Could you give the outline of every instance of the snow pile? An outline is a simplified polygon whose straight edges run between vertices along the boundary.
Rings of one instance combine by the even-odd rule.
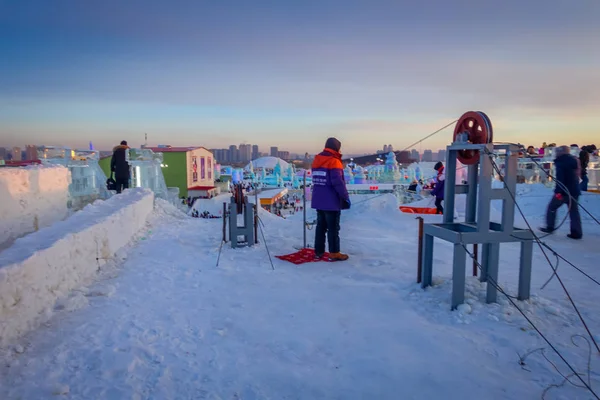
[[[68,211],[69,185],[71,181],[71,175],[69,169],[62,166],[34,166],[23,168],[0,168],[0,221],[2,221],[2,228],[0,232],[0,247],[19,237],[50,225],[67,217]]]
[[[0,254],[0,341],[3,342],[27,332],[49,318],[56,300],[89,280],[103,264],[114,257],[118,250],[126,246],[145,225],[147,219],[153,208],[153,193],[145,189],[133,189],[125,192],[106,201],[99,201],[66,219],[15,241],[12,246]],[[74,309],[81,307],[81,301],[76,299],[63,307]]]
[[[370,212],[390,214],[391,213],[398,213],[400,204],[396,196],[392,194],[386,194],[384,195],[377,195],[373,196],[367,195],[357,195],[351,196],[352,206],[352,212]]]
[[[210,199],[206,199],[200,198],[195,200],[193,204],[188,213],[190,216],[193,211],[197,211],[200,213],[207,211],[212,215],[221,216],[223,212],[223,203],[230,203],[231,195],[230,193],[225,193]],[[252,199],[255,197],[248,196],[251,197]]]
[[[186,219],[187,217],[186,213],[172,203],[166,200],[158,198],[155,198],[155,204],[154,211],[148,220],[153,223],[154,223],[165,218]]]

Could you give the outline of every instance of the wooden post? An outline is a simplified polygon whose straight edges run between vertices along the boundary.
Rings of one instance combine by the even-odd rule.
[[[473,276],[477,277],[478,275],[478,244],[474,244],[473,247],[473,256],[474,254],[473,261]]]
[[[417,283],[421,283],[422,268],[423,246],[424,225],[424,221],[422,217],[419,217],[415,218],[419,221],[418,238],[418,256],[417,279]]]
[[[223,239],[222,239],[224,243],[227,243],[226,236],[227,215],[227,203],[224,202],[223,205],[223,215],[222,213],[223,221]]]

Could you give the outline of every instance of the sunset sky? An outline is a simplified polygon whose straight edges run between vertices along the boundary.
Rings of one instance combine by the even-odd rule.
[[[520,142],[539,146],[543,141],[600,145],[600,0],[415,1],[291,0],[252,1],[60,0],[0,0],[0,145],[46,144],[85,147],[91,139],[97,148],[108,149],[123,139],[138,147],[148,132],[149,144],[197,145],[216,147],[242,143],[259,144],[264,152],[270,144],[293,151],[317,151],[329,135],[340,138],[345,153],[372,152],[391,142],[397,150],[430,133],[472,109],[486,111],[494,124],[496,140]],[[422,148],[442,148],[452,139],[450,128],[423,144]]]

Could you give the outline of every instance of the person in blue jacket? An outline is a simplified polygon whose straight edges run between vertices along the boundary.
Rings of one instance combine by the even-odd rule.
[[[555,231],[556,217],[557,210],[564,204],[570,205],[569,213],[571,233],[566,236],[572,239],[582,239],[582,227],[578,204],[578,200],[581,193],[579,179],[579,170],[580,172],[579,160],[570,154],[570,148],[567,146],[562,146],[556,149],[557,158],[554,161],[556,173],[556,185],[553,196],[547,208],[546,221],[546,227],[539,229],[543,232],[552,233]]]
[[[325,150],[316,156],[312,165],[312,176],[313,190],[311,206],[317,210],[317,223],[315,231],[315,257],[318,259],[322,258],[325,252],[325,240],[327,235],[330,261],[341,261],[349,259],[348,255],[340,253],[340,240],[339,235],[341,210],[349,209],[351,204],[344,179],[343,166],[340,153],[341,142],[335,138],[330,138],[326,141]]]
[[[431,192],[431,195],[436,197],[435,203],[437,214],[443,214],[444,210],[442,204],[443,199],[444,201],[445,179],[445,169],[441,161],[435,164],[434,168],[437,172],[436,182],[434,188]]]

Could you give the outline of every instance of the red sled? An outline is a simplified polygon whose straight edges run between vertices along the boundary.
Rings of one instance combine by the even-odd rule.
[[[400,209],[403,213],[422,214],[437,214],[437,208],[415,207],[401,206]]]
[[[326,252],[322,258],[316,259],[315,257],[315,253],[313,249],[304,248],[296,252],[291,254],[280,256],[275,256],[282,260],[287,261],[296,265],[313,262],[323,261],[327,262],[331,262],[329,259],[329,253]]]

